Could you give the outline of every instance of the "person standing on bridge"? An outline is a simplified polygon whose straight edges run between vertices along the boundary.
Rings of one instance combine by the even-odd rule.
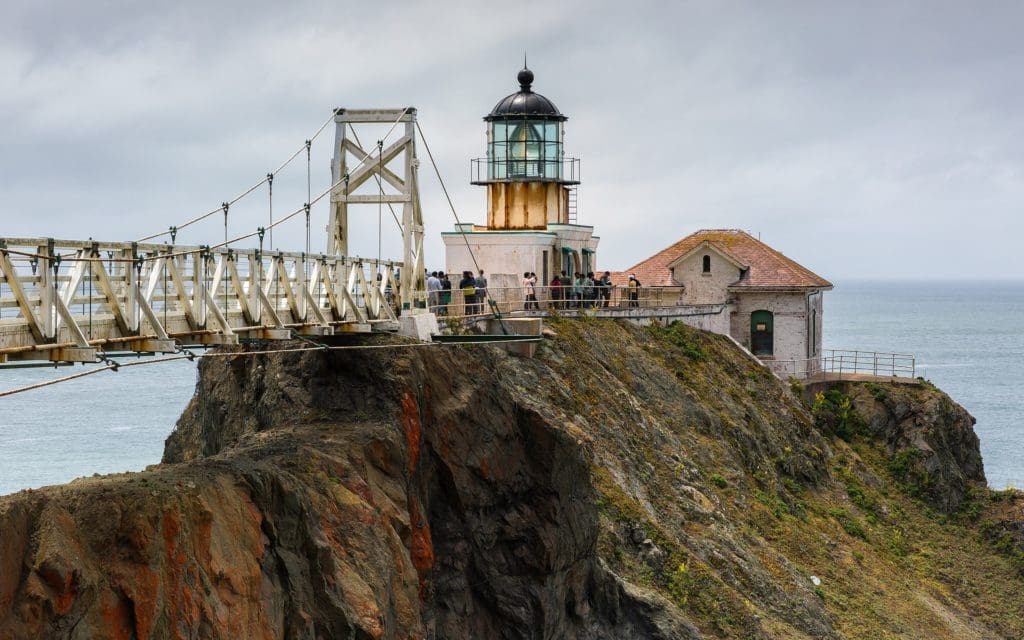
[[[443,272],[439,272],[439,278],[441,281],[441,289],[439,295],[440,315],[446,316],[449,315],[449,305],[451,304],[452,294],[452,283],[449,276]]]
[[[572,288],[572,301],[571,308],[581,308],[584,294],[584,277],[582,273],[577,273]]]
[[[561,302],[563,294],[562,291],[561,282],[557,274],[552,277],[552,279],[549,285],[549,308],[554,309],[561,309]]]
[[[631,274],[627,285],[628,289],[628,307],[639,307],[639,293],[641,284],[634,274]]]
[[[428,296],[428,308],[430,312],[439,313],[438,307],[440,300],[440,296],[439,295],[442,288],[441,282],[438,276],[438,272],[435,271],[430,273],[430,274],[426,281]]]
[[[584,286],[585,308],[593,308],[595,305],[595,301],[597,297],[596,287],[596,283],[593,272],[588,272],[584,282]]]
[[[571,306],[572,294],[572,280],[568,277],[567,272],[563,270],[560,274],[559,281],[560,279],[562,297],[563,299],[562,308],[568,308]]]
[[[530,272],[523,272],[522,285],[524,292],[524,310],[529,311],[537,308],[535,291],[536,293],[536,281]]]
[[[475,283],[477,307],[477,313],[484,313],[484,305],[488,294],[487,289],[488,282],[485,276],[484,270],[480,269],[478,275],[475,279]]]
[[[473,315],[476,311],[476,297],[475,280],[471,271],[464,271],[461,279],[459,283],[459,287],[462,291],[464,298],[463,315]]]
[[[392,307],[396,316],[401,315],[401,273],[396,269],[391,280],[391,285]]]
[[[612,285],[610,276],[610,272],[606,271],[598,281],[598,290],[599,294],[598,301],[598,307],[604,308],[608,308],[611,295],[611,289]]]

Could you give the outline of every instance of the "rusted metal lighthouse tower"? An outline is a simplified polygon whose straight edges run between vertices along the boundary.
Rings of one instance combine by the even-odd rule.
[[[484,119],[487,123],[487,157],[473,160],[473,184],[486,185],[488,196],[488,229],[545,229],[548,224],[568,224],[570,220],[570,194],[579,181],[579,159],[564,157],[564,123],[568,118],[562,114],[551,100],[532,90],[534,73],[525,67],[517,75],[521,90],[502,99]]]

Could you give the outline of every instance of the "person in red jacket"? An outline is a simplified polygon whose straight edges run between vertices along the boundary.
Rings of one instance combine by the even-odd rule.
[[[555,274],[549,284],[550,290],[549,299],[550,297],[549,308],[561,309],[562,305],[561,301],[563,297],[561,282],[558,276]]]

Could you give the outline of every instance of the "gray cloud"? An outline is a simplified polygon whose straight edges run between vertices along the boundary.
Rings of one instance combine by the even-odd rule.
[[[463,218],[483,220],[485,193],[468,185],[468,159],[484,152],[482,116],[515,86],[514,76],[525,48],[537,77],[535,85],[569,115],[567,149],[584,160],[580,220],[597,226],[603,266],[625,267],[699,227],[726,226],[747,228],[829,278],[1023,277],[1024,265],[1015,246],[1021,233],[1024,91],[1015,76],[1024,63],[1020,32],[1024,10],[1014,3],[892,2],[885,3],[775,2],[524,3],[491,11],[475,3],[393,3],[380,8],[325,2],[134,3],[33,2],[6,7],[0,44],[0,234],[132,239],[212,208],[240,192],[287,157],[338,106],[414,105]],[[431,264],[442,264],[440,233],[453,221],[420,149]],[[275,183],[275,211],[299,207],[306,197],[304,159]],[[232,232],[254,229],[268,215],[262,191],[232,209]],[[315,192],[327,185],[328,144],[316,144],[312,161]],[[376,211],[369,211],[355,239],[368,255],[376,252]],[[180,240],[205,243],[223,234],[217,219]],[[288,227],[274,236],[278,246],[301,247],[303,229]],[[314,212],[318,238],[327,209]],[[399,255],[393,241],[384,252]]]

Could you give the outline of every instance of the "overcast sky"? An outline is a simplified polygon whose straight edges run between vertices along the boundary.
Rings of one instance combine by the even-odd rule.
[[[164,229],[234,197],[288,157],[338,107],[414,106],[462,218],[484,221],[485,192],[468,184],[469,158],[484,155],[484,116],[502,96],[514,92],[524,49],[536,76],[534,86],[567,113],[567,154],[582,158],[579,222],[596,226],[601,267],[624,268],[700,227],[743,227],[829,279],[1023,278],[1024,192],[1024,2],[602,2],[432,3],[368,2],[61,2],[5,0],[0,33],[0,235],[129,240]],[[422,148],[421,180],[428,235],[428,266],[444,266],[439,233],[454,224]],[[275,211],[290,211],[306,200],[304,157],[275,182]],[[231,235],[252,230],[268,218],[266,192],[262,189],[231,209]],[[354,252],[376,254],[377,213],[370,209],[359,213]],[[313,144],[313,193],[328,186],[330,130]],[[211,244],[223,236],[222,219],[181,234],[178,241]],[[274,244],[284,249],[302,249],[302,223],[278,230]],[[327,208],[314,210],[314,250],[322,250]],[[386,239],[383,253],[400,256],[399,243]]]

